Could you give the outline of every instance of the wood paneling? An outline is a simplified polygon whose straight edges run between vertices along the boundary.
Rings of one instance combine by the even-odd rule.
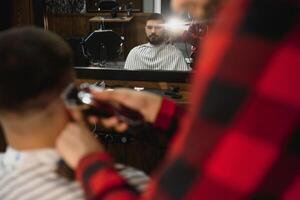
[[[145,34],[145,27],[147,17],[151,14],[143,13],[139,13],[141,14],[136,14],[135,18],[133,19],[132,23],[129,24],[128,31],[126,39],[126,46],[125,52],[126,56],[127,56],[130,50],[134,47],[143,43],[145,43],[147,42]]]
[[[81,37],[86,36],[89,32],[89,24],[88,19],[91,18],[87,15],[73,14],[50,14],[52,15],[47,15],[48,29],[49,30],[54,32],[62,36],[63,37]]]
[[[60,35],[66,38],[71,37],[84,37],[94,30],[95,25],[89,23],[89,19],[97,15],[92,13],[88,13],[86,14],[47,14],[48,29],[55,32]],[[128,52],[134,47],[147,41],[145,35],[144,27],[149,13],[134,13],[134,18],[128,23],[124,24],[124,29],[125,43],[124,47],[125,52],[125,56],[127,56]],[[110,28],[117,32],[121,34],[121,28],[122,24],[111,24],[107,23],[105,28]],[[109,16],[109,13],[102,13],[101,16]],[[119,16],[125,15],[121,13]]]
[[[33,11],[32,0],[12,0],[12,26],[28,25],[32,25],[34,21],[33,16]]]
[[[6,142],[3,131],[1,127],[1,123],[0,126],[0,152],[1,152],[5,151],[7,143],[6,145]]]

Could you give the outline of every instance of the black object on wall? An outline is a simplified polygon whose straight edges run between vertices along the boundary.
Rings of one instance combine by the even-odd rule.
[[[87,12],[97,12],[100,10],[98,10],[100,6],[100,2],[102,1],[98,0],[88,0],[90,1],[86,1],[86,8]]]
[[[99,5],[101,10],[107,10],[109,11],[115,9],[118,5],[116,1],[114,0],[103,0],[99,3],[101,4]]]
[[[40,27],[44,27],[44,16],[46,8],[45,5],[45,0],[33,0],[33,9],[34,23],[35,25]]]
[[[164,16],[168,16],[171,15],[172,12],[170,6],[170,0],[164,0],[162,1],[161,2],[161,12]]]
[[[86,6],[87,12],[93,12],[106,11],[110,11],[118,6],[118,4],[116,0],[90,0],[85,3],[87,3]]]
[[[11,27],[12,19],[12,5],[11,0],[0,0],[0,30],[4,30],[9,28]]]

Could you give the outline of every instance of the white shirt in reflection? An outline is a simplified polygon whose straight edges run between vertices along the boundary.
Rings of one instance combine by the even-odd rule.
[[[184,71],[188,71],[192,69],[187,65],[184,57],[179,49],[178,49],[173,45],[164,43],[160,45],[154,45],[147,43],[138,46],[132,49],[129,53],[126,60],[125,64],[124,69],[131,70],[157,70]]]

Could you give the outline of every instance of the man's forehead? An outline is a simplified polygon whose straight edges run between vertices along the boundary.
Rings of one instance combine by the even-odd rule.
[[[161,20],[148,20],[146,24],[149,25],[157,25],[165,23]]]

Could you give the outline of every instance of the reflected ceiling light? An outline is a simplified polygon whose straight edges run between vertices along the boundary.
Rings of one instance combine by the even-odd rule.
[[[179,18],[170,18],[165,25],[166,29],[170,32],[176,32],[174,33],[183,32],[187,30],[188,30],[190,23],[188,22],[186,22]]]

